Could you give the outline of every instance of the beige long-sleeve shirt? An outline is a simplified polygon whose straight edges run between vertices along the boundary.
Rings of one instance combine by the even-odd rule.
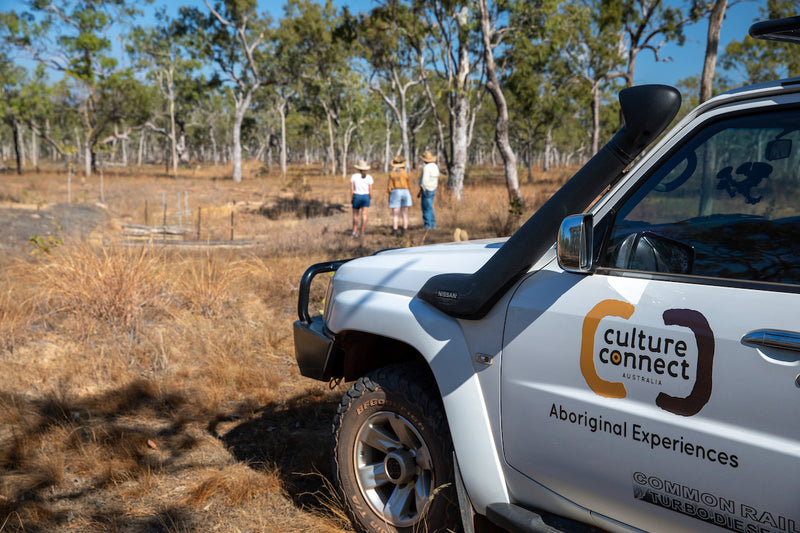
[[[437,189],[438,185],[438,179],[440,174],[438,166],[434,163],[427,163],[423,166],[419,184],[421,188],[428,191],[433,191]]]

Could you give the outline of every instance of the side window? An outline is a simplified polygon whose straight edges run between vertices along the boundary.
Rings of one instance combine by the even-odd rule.
[[[743,116],[718,121],[701,130],[664,162],[619,208],[600,258],[600,266],[608,268],[686,274],[732,279],[800,284],[800,110],[786,109],[781,111]]]

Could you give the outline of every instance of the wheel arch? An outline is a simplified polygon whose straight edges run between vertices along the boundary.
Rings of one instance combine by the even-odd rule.
[[[353,330],[346,330],[337,335],[332,364],[333,376],[348,381],[354,380],[374,370],[387,366],[399,363],[416,363],[434,378],[428,363],[418,349],[403,341],[376,333]],[[374,354],[381,354],[377,358]]]

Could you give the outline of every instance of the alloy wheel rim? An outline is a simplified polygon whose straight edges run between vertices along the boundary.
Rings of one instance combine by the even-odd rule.
[[[417,429],[405,418],[396,413],[383,411],[372,414],[359,428],[354,447],[354,463],[356,479],[360,490],[371,509],[387,523],[396,527],[408,527],[418,522],[431,495],[434,475],[431,454],[428,446]]]

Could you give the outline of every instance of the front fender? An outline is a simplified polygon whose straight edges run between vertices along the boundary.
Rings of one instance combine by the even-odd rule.
[[[417,298],[401,294],[354,289],[337,294],[334,300],[327,325],[331,332],[358,331],[398,340],[411,346],[419,352],[428,364],[435,378],[444,406],[464,482],[477,512],[484,513],[487,503],[509,502],[499,454],[496,446],[483,389],[472,364],[472,355],[463,333],[460,322]]]

